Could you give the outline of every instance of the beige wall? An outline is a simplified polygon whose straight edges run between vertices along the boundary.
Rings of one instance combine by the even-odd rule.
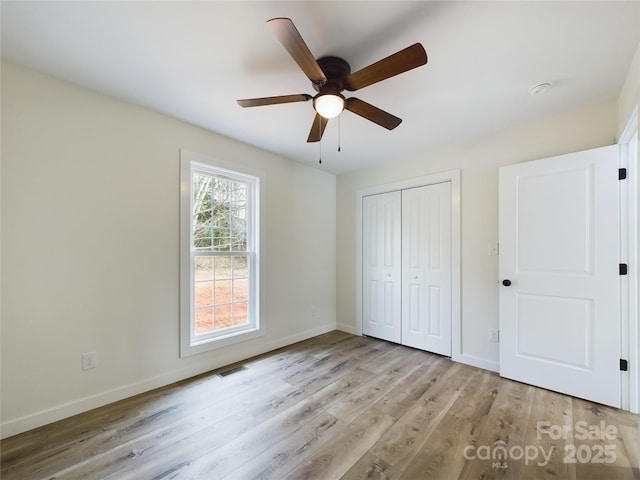
[[[636,51],[628,72],[620,94],[618,104],[619,108],[618,119],[618,135],[620,135],[625,127],[634,109],[637,108],[640,102],[640,42]]]
[[[2,269],[1,408],[3,437],[62,417],[230,363],[335,328],[335,177],[153,112],[105,97],[13,65],[2,65]],[[182,360],[178,356],[178,258],[179,150],[183,148],[266,171],[266,335],[260,339]],[[81,354],[92,350],[98,353],[98,369],[81,372]]]
[[[618,110],[616,102],[612,101],[508,130],[484,139],[462,143],[442,149],[391,161],[376,167],[338,176],[337,184],[337,320],[339,328],[355,332],[356,306],[355,238],[356,192],[360,189],[458,168],[462,170],[461,191],[461,262],[462,266],[461,343],[462,361],[485,368],[498,369],[498,344],[488,342],[488,329],[498,327],[498,256],[488,256],[488,244],[498,240],[498,170],[500,166],[582,150],[615,143]]]

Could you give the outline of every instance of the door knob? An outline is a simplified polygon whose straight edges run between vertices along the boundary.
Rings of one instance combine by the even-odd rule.
[[[511,285],[513,283],[508,279],[506,279],[502,281],[502,284],[507,287]]]

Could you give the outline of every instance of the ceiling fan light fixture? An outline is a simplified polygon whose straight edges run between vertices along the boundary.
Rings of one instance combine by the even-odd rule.
[[[324,94],[316,96],[313,103],[314,108],[318,114],[327,119],[336,118],[344,109],[346,103],[343,96],[336,94]]]

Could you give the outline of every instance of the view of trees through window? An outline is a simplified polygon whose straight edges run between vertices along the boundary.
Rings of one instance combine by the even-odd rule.
[[[193,224],[194,280],[195,334],[200,335],[247,324],[249,320],[249,255],[247,242],[248,234],[247,217],[249,186],[245,183],[220,176],[194,173],[192,189],[193,195]]]

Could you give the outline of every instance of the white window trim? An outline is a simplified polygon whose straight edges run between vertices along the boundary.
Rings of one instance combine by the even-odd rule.
[[[266,330],[265,325],[263,293],[264,275],[265,244],[264,239],[264,214],[260,211],[265,202],[265,174],[245,167],[242,165],[211,158],[205,155],[180,149],[180,357],[186,357],[243,342],[263,336]],[[191,180],[192,166],[212,167],[221,173],[227,174],[230,178],[247,177],[253,178],[255,183],[254,198],[252,208],[254,221],[252,225],[255,257],[255,271],[251,279],[252,295],[251,301],[256,323],[255,327],[249,330],[233,331],[199,342],[192,342],[192,326],[193,310],[192,281],[193,275],[191,257]]]

